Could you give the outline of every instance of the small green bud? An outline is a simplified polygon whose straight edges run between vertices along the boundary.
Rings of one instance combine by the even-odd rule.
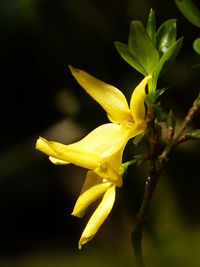
[[[171,141],[173,137],[175,132],[175,128],[176,122],[174,114],[172,110],[171,109],[168,115],[167,122],[167,142]]]
[[[175,116],[172,110],[171,109],[168,115],[167,122],[167,127],[170,128],[174,129],[176,124]]]
[[[189,139],[199,139],[200,137],[200,129],[198,129],[196,130],[191,132],[187,134],[187,135]]]

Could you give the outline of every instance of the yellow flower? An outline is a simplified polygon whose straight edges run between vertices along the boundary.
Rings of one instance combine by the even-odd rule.
[[[125,96],[116,88],[101,81],[96,79],[85,72],[70,67],[72,74],[83,88],[105,109],[111,122],[100,126],[94,130],[81,140],[75,143],[68,145],[61,144],[56,142],[48,141],[41,137],[37,141],[36,148],[49,155],[49,159],[55,164],[67,164],[72,163],[90,170],[87,173],[85,182],[83,186],[79,197],[75,205],[72,215],[79,217],[83,216],[88,206],[99,198],[102,198],[101,202],[91,217],[86,226],[79,241],[79,250],[86,243],[93,238],[109,214],[114,204],[116,186],[120,187],[122,184],[122,167],[121,167],[123,151],[129,139],[144,131],[146,126],[145,119],[145,108],[144,104],[145,94],[145,87],[151,77],[149,76],[143,79],[141,83],[137,86],[132,95],[129,108]]]
[[[79,242],[79,248],[93,238],[96,233],[109,214],[114,203],[116,186],[120,187],[122,184],[122,170],[121,166],[123,150],[129,137],[129,132],[120,125],[113,123],[109,123],[100,126],[87,135],[87,136],[78,142],[69,145],[65,145],[55,142],[48,141],[41,137],[37,141],[36,148],[49,155],[49,159],[55,164],[65,164],[72,163],[90,170],[87,173],[85,182],[83,186],[79,197],[75,205],[72,215],[79,217],[83,216],[85,211],[90,204],[102,197],[102,201],[101,202],[91,217],[85,229],[84,230]]]

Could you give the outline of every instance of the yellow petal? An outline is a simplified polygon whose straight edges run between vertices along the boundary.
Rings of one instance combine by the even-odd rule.
[[[144,120],[145,116],[145,107],[144,102],[146,94],[145,92],[145,88],[149,80],[152,78],[150,74],[149,76],[145,77],[141,82],[135,89],[131,97],[130,105],[130,109],[134,120],[136,124],[141,121]]]
[[[49,160],[56,165],[66,165],[71,163],[69,162],[55,158],[51,156],[49,156]]]
[[[64,161],[67,162],[72,163],[85,168],[92,169],[99,167],[100,163],[103,158],[108,157],[115,153],[118,150],[127,142],[128,130],[124,130],[124,128],[120,125],[112,123],[108,123],[100,126],[87,135],[86,137],[75,143],[68,145],[61,144],[56,142],[48,141],[41,137],[37,141],[36,148],[50,156],[51,156],[50,160],[54,163],[58,163],[58,160],[61,160],[60,163]]]
[[[70,69],[72,74],[79,84],[85,89],[88,94],[92,97],[104,108],[108,115],[109,119],[113,122],[121,123],[125,121],[132,120],[132,118],[128,105],[127,101],[125,97],[122,92],[115,87],[106,83],[103,82],[97,79],[85,72],[81,70],[74,68],[71,66],[69,66]]]
[[[88,171],[87,174],[86,179],[82,188],[80,195],[77,200],[73,211],[72,214],[73,215],[81,218],[84,214],[88,206],[98,199],[103,195],[110,185],[110,183],[105,181],[105,183],[102,178],[98,177],[93,171]]]
[[[77,145],[78,142],[71,145],[66,145],[55,142],[45,140],[45,139],[41,137],[37,140],[36,147],[37,149],[52,157],[57,159],[63,161],[69,162],[85,168],[92,169],[98,167],[100,159],[98,154],[96,152],[92,151],[87,151],[83,149]]]
[[[90,133],[84,138],[78,142],[73,144],[74,146],[79,147],[80,151],[92,151],[96,153],[102,158],[109,157],[114,153],[120,149],[127,141],[129,131],[124,128],[123,126],[113,123],[108,123],[102,125],[98,127]]]
[[[84,244],[85,244],[91,240],[95,235],[111,211],[115,200],[115,186],[111,186],[106,192],[101,202],[91,217],[83,232],[81,237],[79,241],[79,245],[78,246],[80,250],[82,246]]]

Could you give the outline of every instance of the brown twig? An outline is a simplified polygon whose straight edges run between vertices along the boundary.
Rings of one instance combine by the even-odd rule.
[[[200,93],[197,98],[194,102],[192,106],[189,110],[187,115],[183,121],[181,126],[176,133],[174,137],[166,146],[162,153],[159,157],[160,164],[167,160],[168,155],[174,146],[175,146],[180,143],[180,139],[182,135],[183,136],[189,124],[193,119],[194,117],[198,112],[200,108]],[[185,140],[181,140],[181,144],[182,143],[185,141],[187,141],[186,137]]]
[[[149,136],[150,152],[150,163],[148,180],[146,181],[144,193],[142,201],[140,206],[139,211],[136,217],[134,228],[132,234],[132,244],[136,260],[137,267],[145,267],[142,251],[142,234],[145,221],[146,221],[148,209],[153,193],[155,189],[160,176],[161,172],[163,168],[163,163],[168,160],[168,156],[172,149],[179,143],[180,139],[183,135],[189,124],[192,120],[200,108],[200,94],[194,102],[183,122],[181,126],[175,134],[173,138],[167,143],[161,155],[159,155],[159,151],[160,133],[156,128],[155,120],[154,116],[149,107],[148,111],[147,122],[149,131],[148,136]]]
[[[143,259],[142,250],[142,235],[143,227],[147,217],[147,213],[150,201],[154,190],[158,181],[159,176],[158,174],[159,170],[156,166],[156,160],[158,153],[158,148],[161,134],[160,133],[160,129],[157,129],[155,123],[155,118],[154,113],[151,112],[150,107],[148,110],[148,115],[147,119],[148,129],[149,142],[150,146],[149,175],[145,185],[145,189],[143,197],[139,211],[136,217],[134,229],[132,233],[132,244],[137,264],[138,267],[145,267],[145,264]]]

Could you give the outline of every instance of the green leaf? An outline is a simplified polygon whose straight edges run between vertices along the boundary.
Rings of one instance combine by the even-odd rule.
[[[151,92],[146,95],[145,102],[147,106],[151,106],[154,105],[158,98],[168,89],[169,89],[169,87],[165,87],[167,88],[158,89],[155,91]]]
[[[139,21],[132,21],[131,24],[130,28],[129,41],[129,48],[130,52],[134,55],[138,62],[144,67],[148,74],[151,74],[155,68],[159,60],[159,54],[156,49],[152,41],[146,31],[143,24]]]
[[[154,72],[153,78],[155,83],[156,83],[158,78],[160,74],[162,74],[167,71],[167,70],[172,63],[173,63],[177,56],[180,50],[182,45],[183,37],[182,37],[176,41],[167,51],[161,58]]]
[[[147,75],[147,73],[141,64],[139,63],[138,62],[134,55],[129,51],[128,45],[124,44],[120,42],[116,42],[114,43],[117,50],[123,59],[134,68],[139,72],[145,76]]]
[[[184,16],[193,24],[198,27],[200,27],[200,11],[191,0],[175,0],[175,2],[177,6]]]
[[[194,41],[193,46],[194,50],[199,54],[200,54],[200,38],[198,38]]]
[[[156,40],[157,48],[161,54],[163,54],[167,52],[167,51],[176,40],[176,21],[175,19],[171,19],[166,21],[159,27],[159,28],[156,35]]]
[[[154,45],[156,45],[156,26],[155,11],[151,8],[149,13],[148,22],[147,20],[146,30]]]
[[[164,87],[166,88],[157,89],[155,93],[156,99],[157,100],[165,91],[169,89],[169,87]]]

